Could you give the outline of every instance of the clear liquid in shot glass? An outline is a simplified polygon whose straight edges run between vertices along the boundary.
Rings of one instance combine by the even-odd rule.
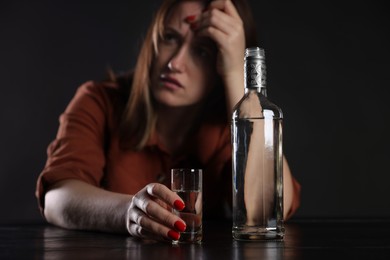
[[[174,241],[174,243],[201,243],[202,237],[202,192],[198,190],[189,190],[185,191],[181,190],[172,190],[180,196],[185,204],[185,208],[181,211],[174,210],[175,214],[185,221],[187,227],[185,231],[180,233],[180,237],[178,241]]]

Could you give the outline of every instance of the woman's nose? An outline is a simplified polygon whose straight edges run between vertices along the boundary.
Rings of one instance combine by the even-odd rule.
[[[186,46],[182,46],[171,58],[169,61],[168,65],[168,69],[173,72],[184,72],[186,67],[187,57],[188,57],[187,52],[187,48]]]
[[[173,72],[181,72],[180,66],[178,66],[178,64],[175,59],[171,59],[168,64],[168,69]]]

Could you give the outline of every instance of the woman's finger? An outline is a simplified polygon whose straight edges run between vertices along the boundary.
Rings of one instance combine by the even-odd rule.
[[[162,241],[173,240],[173,238],[164,236],[157,236],[154,233],[150,232],[141,226],[133,222],[130,222],[127,229],[130,235],[137,238],[148,239],[157,240]]]
[[[209,10],[212,9],[218,9],[223,11],[229,15],[234,16],[232,17],[240,18],[240,16],[232,2],[229,0],[213,0],[215,1],[211,1],[207,9]]]
[[[159,199],[166,203],[173,208],[177,209],[175,210],[180,210],[184,209],[185,205],[183,201],[179,196],[164,185],[157,183],[153,183],[146,186],[147,193],[151,196]]]
[[[180,236],[179,232],[159,223],[152,219],[142,211],[136,208],[132,208],[134,209],[129,210],[128,217],[128,224],[127,228],[130,234],[137,237],[147,238],[148,237],[160,237],[163,239],[171,239],[177,240]],[[184,231],[183,229],[179,231]]]
[[[234,49],[241,48],[245,41],[243,23],[234,6],[231,1],[221,0],[212,1],[206,11],[193,21],[191,27],[196,31],[199,36],[209,37],[216,42],[219,47],[225,49]]]
[[[129,222],[127,226],[127,229],[130,235],[134,237],[142,238],[146,238],[147,236],[144,229],[139,225],[133,222]]]
[[[198,27],[198,31],[200,31],[205,28],[212,27],[213,27],[225,33],[225,34],[229,34],[233,30],[237,30],[242,24],[241,20],[239,20],[235,18],[233,18],[222,11],[217,9],[213,9],[206,12],[202,15],[202,19],[199,20]]]
[[[135,206],[133,210],[129,215],[129,219],[150,231],[155,232],[162,234],[165,230],[161,230],[162,226],[172,229],[176,229],[177,231],[182,232],[186,229],[186,223],[177,216],[149,198],[143,198],[141,199],[134,195],[132,202]]]

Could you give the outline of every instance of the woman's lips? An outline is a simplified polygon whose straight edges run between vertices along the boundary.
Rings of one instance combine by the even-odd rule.
[[[172,77],[168,76],[164,74],[163,73],[160,77],[161,84],[170,89],[175,90],[182,88],[183,88],[179,81]]]

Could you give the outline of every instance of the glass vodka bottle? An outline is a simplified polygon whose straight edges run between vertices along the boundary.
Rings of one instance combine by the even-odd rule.
[[[267,99],[266,88],[266,71],[264,50],[257,47],[246,49],[244,69],[245,81],[245,94],[235,107],[233,112],[231,129],[233,150],[232,149],[233,206],[233,225],[232,230],[233,238],[237,240],[255,240],[282,239],[284,235],[283,218],[283,163],[282,140],[282,110]]]

